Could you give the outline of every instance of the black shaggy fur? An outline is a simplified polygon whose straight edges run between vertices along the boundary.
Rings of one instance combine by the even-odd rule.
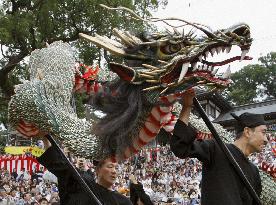
[[[136,85],[132,85],[121,80],[120,80],[108,85],[104,93],[100,93],[90,98],[89,103],[91,105],[95,108],[103,112],[107,115],[98,121],[94,127],[94,133],[99,136],[103,138],[104,144],[103,150],[105,155],[116,154],[114,153],[121,155],[124,149],[132,144],[132,139],[128,135],[135,127],[138,123],[139,116],[142,112],[142,108],[145,104],[142,96],[141,87]]]

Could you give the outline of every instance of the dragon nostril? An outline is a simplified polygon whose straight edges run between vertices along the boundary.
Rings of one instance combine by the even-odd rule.
[[[243,45],[245,44],[245,41],[242,37],[240,40],[240,44]]]

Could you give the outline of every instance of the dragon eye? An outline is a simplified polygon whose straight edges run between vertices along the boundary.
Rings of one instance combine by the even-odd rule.
[[[172,54],[177,52],[182,48],[181,44],[170,44],[165,46],[164,46],[160,48],[163,53],[168,54]]]

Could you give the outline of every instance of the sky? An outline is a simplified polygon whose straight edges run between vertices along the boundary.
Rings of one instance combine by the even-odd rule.
[[[251,31],[251,37],[254,39],[248,56],[254,57],[252,61],[235,62],[231,64],[231,68],[232,72],[236,72],[246,65],[258,63],[258,58],[272,51],[276,52],[276,0],[168,0],[168,4],[165,9],[159,8],[158,11],[153,13],[153,17],[175,17],[184,19],[189,21],[203,24],[209,26],[214,30],[226,28],[230,27],[232,25],[243,22],[249,24]],[[229,58],[233,56],[240,55],[240,49],[232,47],[230,55],[224,57]],[[227,69],[225,67],[221,69]]]

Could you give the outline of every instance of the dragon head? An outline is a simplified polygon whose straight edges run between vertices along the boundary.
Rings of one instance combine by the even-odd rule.
[[[123,57],[125,59],[123,64],[112,62],[110,64],[110,69],[118,75],[122,79],[132,84],[143,85],[143,91],[154,90],[159,90],[161,96],[182,92],[189,87],[201,84],[218,88],[224,88],[228,86],[232,80],[229,79],[231,72],[229,67],[224,74],[217,74],[219,67],[237,60],[252,60],[246,55],[250,48],[252,41],[250,34],[250,29],[248,25],[244,24],[238,24],[229,28],[212,32],[195,24],[193,26],[202,31],[204,35],[198,36],[192,30],[186,34],[181,33],[175,29],[173,32],[168,31],[161,33],[143,33],[139,36],[135,36],[126,31],[121,31],[114,29],[114,34],[120,41],[113,40],[108,38],[97,35],[93,37],[85,34],[80,34],[80,36],[107,50],[112,54]],[[230,52],[232,46],[239,46],[241,50],[241,55],[218,62],[212,62],[207,59],[213,56]]]

